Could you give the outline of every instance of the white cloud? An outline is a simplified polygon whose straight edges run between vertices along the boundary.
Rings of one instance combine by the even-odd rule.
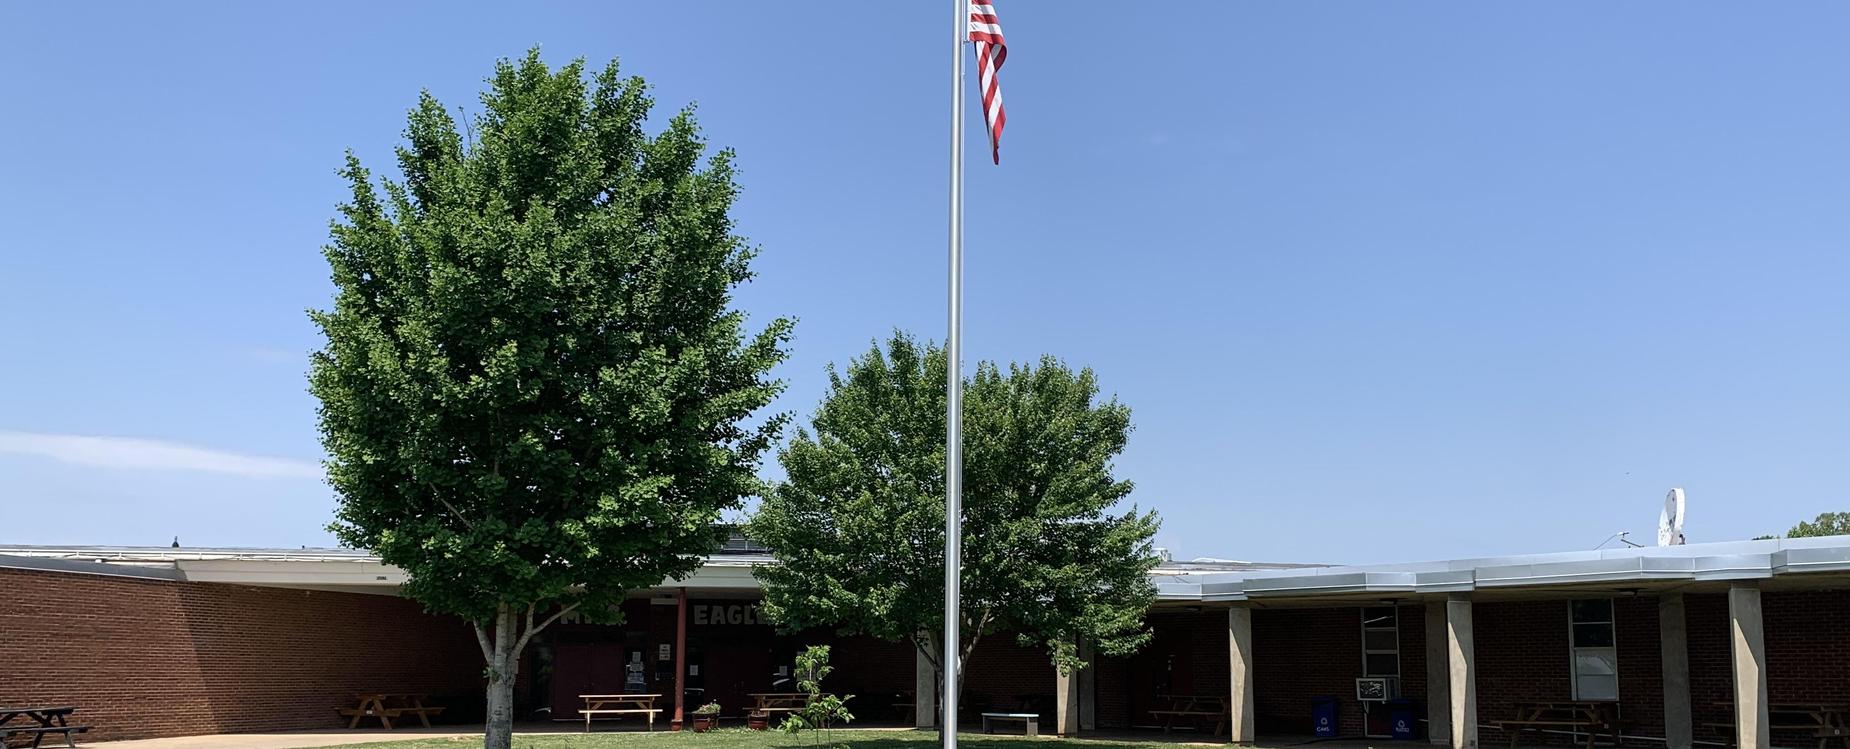
[[[104,436],[32,433],[0,430],[0,452],[44,457],[71,464],[106,468],[198,471],[258,478],[320,478],[323,474],[322,466],[313,462],[290,459],[247,455],[159,440]]]

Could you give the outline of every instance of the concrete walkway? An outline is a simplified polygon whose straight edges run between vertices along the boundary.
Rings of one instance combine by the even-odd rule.
[[[478,730],[460,734],[453,729],[446,730],[406,729],[387,732],[378,730],[364,731],[330,730],[326,731],[226,734],[100,742],[80,742],[81,747],[103,749],[305,749],[350,744],[387,742],[423,738],[458,737],[479,735]]]
[[[391,730],[373,729],[334,729],[290,732],[223,734],[101,742],[79,742],[79,746],[88,749],[306,749],[351,744],[374,743],[432,738],[480,737],[484,731],[479,727],[459,726],[440,726],[431,728],[407,728]],[[576,723],[569,726],[558,724],[523,724],[516,728],[517,735],[565,733],[575,734],[580,732]]]

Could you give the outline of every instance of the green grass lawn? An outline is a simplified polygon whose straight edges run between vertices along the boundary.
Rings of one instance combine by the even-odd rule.
[[[776,731],[754,731],[738,728],[699,733],[685,732],[614,732],[571,735],[515,735],[514,749],[827,749],[830,745],[858,749],[934,749],[939,745],[936,733],[924,731],[897,731],[837,730],[827,737],[808,732],[796,737]],[[984,749],[1178,749],[1178,743],[1157,741],[1040,738],[962,733],[958,743]],[[463,749],[481,744],[481,736],[445,738],[341,746],[330,749]]]

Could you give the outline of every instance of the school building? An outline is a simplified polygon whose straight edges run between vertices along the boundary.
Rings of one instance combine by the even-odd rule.
[[[1523,744],[1582,743],[1590,732],[1639,746],[1817,746],[1850,733],[1850,536],[1705,544],[1369,566],[1321,567],[1210,561],[1165,564],[1154,573],[1159,599],[1148,615],[1155,638],[1132,657],[1100,659],[1073,675],[1057,675],[1045,654],[1000,635],[984,638],[970,664],[960,722],[990,711],[1040,713],[1044,732],[1155,732],[1164,724],[1240,742],[1320,734],[1393,737],[1469,749],[1519,736]],[[342,726],[335,710],[366,692],[417,692],[446,707],[445,722],[481,720],[482,657],[469,626],[397,596],[402,573],[352,550],[0,547],[0,704],[76,704],[93,740]],[[836,670],[824,686],[851,695],[858,723],[934,725],[932,671],[910,646],[824,632],[780,633],[760,616],[753,566],[772,562],[764,550],[736,538],[686,581],[635,593],[617,626],[561,620],[530,644],[516,689],[519,721],[579,720],[580,694],[656,693],[671,716],[679,677],[684,711],[711,700],[736,719],[757,693],[788,691],[793,654],[808,644],[831,644]]]

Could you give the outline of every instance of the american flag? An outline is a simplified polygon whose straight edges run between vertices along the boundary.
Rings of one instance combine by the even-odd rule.
[[[1007,47],[991,0],[970,0],[969,39],[975,46],[985,117],[992,146],[992,161],[999,165],[999,140],[1005,125],[1006,117],[997,74],[1007,55]]]

